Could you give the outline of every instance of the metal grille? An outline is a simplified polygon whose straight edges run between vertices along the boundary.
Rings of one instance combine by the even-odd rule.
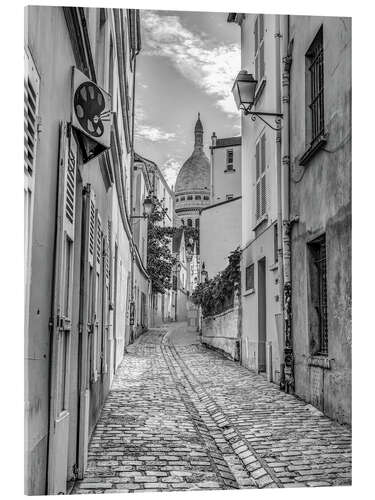
[[[327,309],[327,284],[326,261],[326,248],[325,237],[323,236],[315,245],[314,263],[317,268],[318,274],[318,303],[316,307],[319,318],[319,350],[318,354],[324,355],[328,355],[328,332]]]
[[[311,114],[311,141],[312,143],[324,133],[324,78],[323,55],[323,31],[321,27],[307,53],[309,61],[311,96],[311,100],[309,106]]]

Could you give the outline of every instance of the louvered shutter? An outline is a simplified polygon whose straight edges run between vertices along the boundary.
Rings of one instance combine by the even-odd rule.
[[[257,220],[260,216],[260,198],[261,200],[260,184],[259,180],[260,176],[260,145],[259,141],[256,145],[256,218]]]
[[[258,37],[258,19],[257,17],[255,21],[254,32],[254,53],[255,73],[255,77],[257,81],[259,78],[259,72],[258,65],[259,61],[258,56],[258,44],[259,46]]]
[[[102,249],[102,228],[101,219],[97,208],[95,211],[95,229],[93,241],[94,249],[93,264],[92,305],[92,326],[93,330],[91,348],[91,380],[96,381],[98,377],[99,357],[100,334],[101,312],[101,271]]]
[[[103,240],[103,297],[102,320],[102,328],[101,369],[102,373],[107,373],[108,367],[108,352],[107,345],[108,347],[109,329],[109,298],[110,276],[110,261],[109,242],[109,238],[105,237]]]
[[[40,79],[30,53],[26,48],[24,54],[24,255],[25,297],[25,309],[27,314],[29,299],[30,269],[31,241],[33,214],[35,174],[34,176],[36,154],[37,138],[37,126],[38,116]],[[25,327],[27,328],[27,318]]]
[[[261,173],[260,171],[261,179],[261,189],[260,187],[261,193],[260,214],[261,216],[265,214],[266,212],[266,143],[265,145],[266,136],[264,133],[261,138],[260,144],[261,146]]]
[[[51,379],[51,427],[52,431],[50,444],[48,494],[65,493],[69,434],[69,405],[70,355],[72,311],[74,255],[75,217],[75,199],[77,160],[77,146],[66,123],[62,123],[60,127],[60,134],[58,168],[58,201],[57,205],[54,283],[53,332],[52,340]]]

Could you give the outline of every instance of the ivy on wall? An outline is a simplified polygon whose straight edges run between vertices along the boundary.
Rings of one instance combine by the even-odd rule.
[[[240,267],[240,262],[241,250],[238,248],[228,255],[229,263],[227,267],[212,278],[203,283],[199,283],[192,294],[191,298],[194,304],[201,306],[203,317],[219,314],[233,306],[235,292],[240,289],[240,282],[241,278]]]
[[[165,216],[160,200],[154,199],[154,210],[148,221],[147,259],[147,270],[151,279],[152,289],[152,293],[164,293],[172,287],[172,270],[175,263],[175,259],[172,254],[170,247],[171,240],[174,232],[174,228],[160,225]]]

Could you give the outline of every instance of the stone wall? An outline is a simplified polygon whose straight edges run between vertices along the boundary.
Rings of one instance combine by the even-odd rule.
[[[232,359],[236,361],[240,361],[240,305],[236,300],[234,307],[214,316],[210,316],[202,319],[202,343],[218,350],[226,354]]]

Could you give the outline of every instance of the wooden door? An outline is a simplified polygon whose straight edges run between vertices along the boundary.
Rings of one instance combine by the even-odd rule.
[[[95,196],[90,184],[87,184],[84,189],[82,224],[82,251],[80,317],[80,339],[79,362],[80,372],[79,376],[80,394],[78,463],[78,478],[82,480],[87,464],[87,460],[89,433],[90,384],[90,375],[92,372],[92,362],[91,358],[93,329],[92,319],[93,313],[93,284],[94,264],[95,242]]]
[[[59,158],[58,165],[58,191],[56,229],[53,308],[53,322],[51,330],[52,339],[50,416],[48,494],[66,494],[69,429],[69,401],[70,355],[72,311],[73,269],[74,257],[75,201],[77,161],[77,146],[71,135],[70,127],[65,123],[61,123],[60,128]]]

